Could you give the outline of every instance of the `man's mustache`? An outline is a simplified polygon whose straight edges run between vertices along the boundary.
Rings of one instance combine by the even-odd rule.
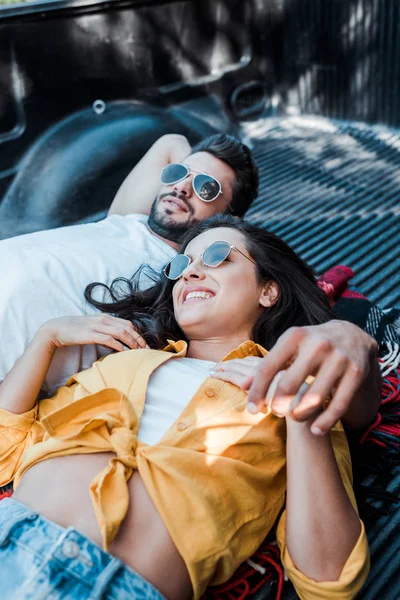
[[[191,206],[187,200],[185,196],[181,195],[174,191],[171,192],[162,194],[159,195],[159,201],[168,196],[171,197],[177,198],[182,202],[184,203],[187,208],[188,212],[192,215],[194,211],[193,210]]]

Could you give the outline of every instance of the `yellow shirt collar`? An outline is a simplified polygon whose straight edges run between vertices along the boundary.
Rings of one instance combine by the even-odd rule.
[[[225,356],[224,357],[221,362],[238,358],[244,358],[248,356],[264,357],[268,352],[260,345],[250,340],[249,341],[244,342]],[[163,351],[172,353],[182,357],[186,356],[188,348],[187,342],[180,340],[176,342],[168,339],[168,345],[163,350]]]

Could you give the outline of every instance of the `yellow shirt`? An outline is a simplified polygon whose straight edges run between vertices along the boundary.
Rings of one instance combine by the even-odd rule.
[[[63,455],[114,451],[116,455],[91,483],[90,490],[105,549],[114,538],[126,513],[129,500],[127,482],[134,470],[138,470],[148,491],[188,569],[196,599],[200,598],[208,585],[215,585],[228,580],[239,565],[257,549],[284,508],[286,483],[285,468],[285,420],[277,418],[269,411],[254,415],[245,410],[247,393],[233,385],[210,377],[203,383],[180,416],[157,444],[150,446],[139,441],[137,437],[149,379],[154,370],[168,360],[186,355],[187,344],[182,342],[171,342],[164,351],[142,349],[109,355],[84,372],[75,375],[52,398],[43,400],[27,413],[17,415],[0,409],[0,486],[14,479],[15,487],[27,469],[41,460]],[[333,582],[314,582],[295,568],[285,544],[285,512],[280,517],[277,534],[284,566],[301,599],[331,598],[352,599],[365,580],[369,569],[368,547],[364,528],[338,580]],[[356,504],[352,488],[349,450],[343,429],[339,424],[331,433],[335,453],[346,490],[355,508]],[[263,357],[265,350],[249,340],[227,355],[224,360],[254,355]]]

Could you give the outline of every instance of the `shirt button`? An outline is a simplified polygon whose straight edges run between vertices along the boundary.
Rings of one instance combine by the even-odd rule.
[[[62,551],[64,555],[68,558],[76,558],[80,553],[80,549],[79,545],[75,542],[70,540],[65,540],[62,546]]]
[[[205,394],[210,398],[216,397],[215,396],[215,391],[213,389],[209,388],[210,389],[206,389]]]
[[[187,425],[184,423],[181,422],[177,424],[177,428],[179,431],[183,431],[187,429]]]

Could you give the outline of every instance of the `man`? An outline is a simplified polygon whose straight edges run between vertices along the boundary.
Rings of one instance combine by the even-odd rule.
[[[230,136],[220,135],[209,137],[192,149],[186,139],[179,135],[167,135],[158,140],[135,167],[122,184],[110,208],[109,217],[97,223],[73,226],[21,236],[0,242],[0,276],[3,284],[0,290],[0,381],[4,378],[42,323],[57,316],[95,314],[95,309],[85,303],[83,293],[86,285],[94,281],[109,283],[116,277],[130,277],[144,262],[158,270],[174,255],[182,235],[192,224],[216,213],[228,211],[242,217],[257,194],[258,182],[257,170],[248,148]],[[254,380],[249,396],[251,410],[260,410],[265,401],[267,390],[277,372],[292,364],[277,386],[274,403],[283,397],[289,405],[307,374],[317,374],[316,382],[302,402],[297,418],[308,421],[318,416],[324,399],[334,386],[336,391],[330,406],[313,426],[315,434],[327,432],[339,418],[343,418],[349,427],[357,428],[366,425],[373,417],[378,405],[364,407],[362,391],[366,385],[379,389],[380,379],[374,341],[354,325],[334,321],[325,325],[289,330],[266,358]],[[67,380],[71,374],[89,366],[102,354],[102,349],[92,346],[62,348],[56,352],[45,383],[45,391],[50,394]],[[146,343],[137,336],[138,347]],[[242,384],[248,388],[252,382],[246,381]]]
[[[257,194],[258,173],[250,152],[242,143],[229,135],[217,135],[206,139],[192,149],[184,136],[168,135],[158,139],[125,180],[112,203],[108,217],[96,223],[72,226],[20,236],[0,242],[0,337],[1,341],[0,362],[0,382],[30,342],[38,328],[47,320],[61,316],[96,314],[97,310],[85,303],[84,296],[85,287],[94,281],[109,283],[117,277],[131,277],[144,262],[159,271],[174,255],[182,235],[190,225],[211,215],[228,210],[239,216],[243,215]],[[99,347],[87,346],[63,348],[57,351],[45,383],[44,391],[50,394],[78,370],[89,367],[105,350]],[[183,161],[187,168],[178,163],[179,176],[163,171],[164,167]],[[138,345],[145,343],[138,335]],[[160,184],[160,175],[164,182]]]
[[[192,149],[187,139],[183,135],[170,134],[162,137],[157,141],[127,177],[118,191],[109,211],[109,215],[113,214],[126,215],[135,212],[146,214],[150,212],[149,225],[154,232],[177,245],[182,235],[190,225],[219,212],[227,211],[242,218],[258,193],[258,170],[247,147],[231,136],[217,135],[205,139]],[[221,183],[221,191],[214,200],[198,201],[193,184],[193,179],[198,171],[212,175]],[[171,185],[160,185],[160,175],[165,165],[182,162],[194,169],[192,173],[176,182],[171,190]],[[174,206],[167,202],[173,197],[183,199],[183,206]],[[165,221],[166,229],[160,224]],[[157,172],[157,177],[150,177]]]

